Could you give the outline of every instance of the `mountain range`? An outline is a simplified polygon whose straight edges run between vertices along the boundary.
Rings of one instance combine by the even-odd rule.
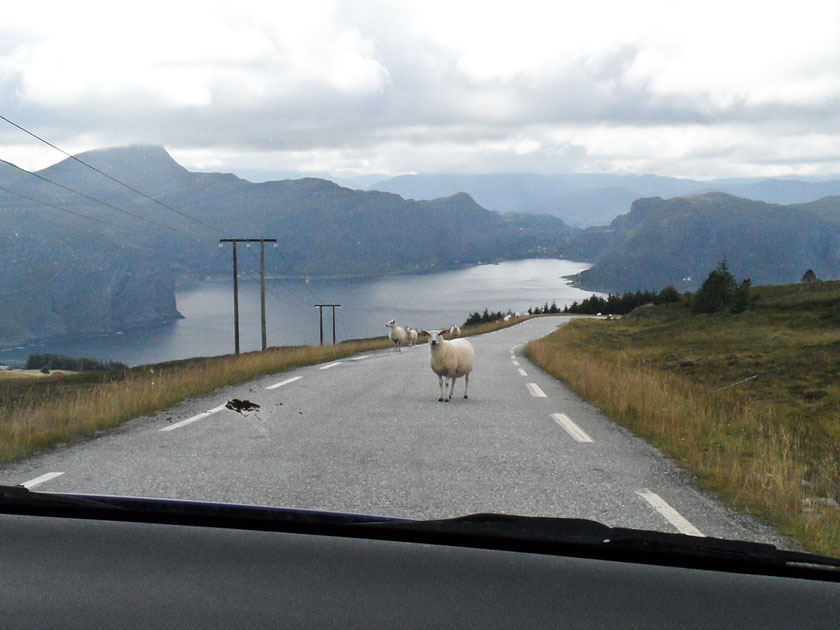
[[[223,238],[277,238],[277,252],[266,254],[267,275],[278,277],[354,276],[427,271],[508,259],[555,257],[595,263],[575,280],[583,288],[616,292],[672,286],[690,290],[724,257],[733,273],[757,283],[794,282],[810,267],[821,278],[840,277],[840,196],[805,203],[801,198],[833,191],[837,182],[721,180],[717,183],[746,193],[800,200],[789,206],[694,190],[710,183],[651,176],[596,175],[542,176],[414,176],[388,181],[408,197],[442,193],[438,198],[416,200],[383,190],[352,190],[323,179],[309,178],[253,183],[231,174],[192,172],[180,166],[162,147],[136,146],[89,151],[32,174],[0,162],[0,293],[5,301],[0,313],[0,344],[25,343],[49,337],[111,332],[176,319],[175,284],[231,274],[231,249],[218,247]],[[573,228],[547,210],[561,206],[586,214],[587,203],[599,208],[605,224]],[[239,254],[240,273],[256,273],[259,263],[254,247]],[[520,208],[520,213],[484,208],[481,198],[491,206]],[[473,189],[479,200],[461,189]],[[658,195],[634,197],[641,191]]]
[[[744,198],[771,203],[788,204],[809,202],[828,196],[840,196],[840,179],[821,181],[786,179],[732,178],[707,181],[649,175],[629,175],[602,173],[580,173],[555,175],[516,174],[468,175],[405,175],[386,179],[374,184],[369,188],[394,193],[406,198],[430,199],[458,192],[467,192],[483,207],[499,211],[522,212],[556,216],[571,226],[582,228],[597,225],[607,225],[616,216],[626,213],[635,199],[656,196],[666,198],[712,192],[722,192]]]
[[[840,197],[829,197],[810,203],[783,205],[750,200],[721,193],[707,193],[667,199],[647,198],[635,200],[629,213],[615,218],[608,227],[590,227],[577,237],[576,244],[579,252],[589,260],[598,260],[593,267],[579,274],[574,282],[589,289],[613,292],[632,290],[657,290],[670,285],[682,290],[694,290],[721,260],[726,259],[730,270],[738,279],[749,278],[755,284],[780,284],[797,282],[808,269],[813,270],[819,279],[840,278]]]
[[[230,174],[190,172],[175,162],[162,147],[130,147],[90,151],[30,175],[4,163],[0,172],[0,229],[7,240],[0,260],[6,270],[0,290],[10,300],[0,315],[0,343],[21,343],[45,337],[105,332],[177,318],[174,301],[174,281],[230,275],[231,253],[218,247],[221,238],[277,238],[278,253],[266,255],[266,270],[270,276],[353,276],[431,270],[503,259],[570,256],[573,230],[556,217],[495,212],[484,209],[465,193],[429,201],[410,201],[390,193],[346,189],[328,181],[313,178],[253,183]],[[257,271],[259,261],[252,248],[239,255],[240,270],[245,273]]]

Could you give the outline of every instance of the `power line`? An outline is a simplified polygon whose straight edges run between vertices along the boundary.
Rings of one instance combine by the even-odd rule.
[[[182,211],[176,209],[127,184],[80,159],[25,128],[0,114],[1,119],[41,142],[65,155],[69,158],[77,162],[112,181],[153,202],[183,217],[195,222],[216,232],[222,232],[221,229],[191,215]]]
[[[0,119],[6,122],[30,136],[99,174],[135,193],[179,215],[195,222],[218,233],[223,233],[222,229],[174,208],[127,184],[84,161],[6,117],[0,114]],[[292,266],[282,253],[277,252],[293,276],[298,276]],[[59,184],[13,165],[11,165],[32,175],[59,186]],[[304,284],[305,289],[313,301],[317,300],[308,285]],[[80,192],[67,188],[72,192],[85,196]],[[110,206],[128,214],[132,213]],[[138,215],[137,216],[145,220],[150,221]],[[256,258],[256,253],[250,253]],[[174,228],[163,226],[178,231]]]
[[[121,226],[104,220],[99,218],[75,212],[48,202],[40,200],[16,191],[12,191],[0,185],[0,191],[20,197],[36,203],[51,207],[63,212],[79,217],[87,219],[122,230],[127,228],[125,226]]]
[[[224,238],[219,241],[220,248],[223,242],[229,242],[233,244],[233,277],[234,299],[235,341],[235,352],[238,356],[240,352],[239,319],[238,288],[237,243],[242,242],[248,243],[255,242],[260,242],[260,270],[261,292],[261,320],[262,350],[265,351],[267,347],[266,322],[265,285],[264,260],[264,243],[269,242],[276,243],[276,239],[256,238],[258,239],[230,238]]]
[[[314,307],[319,309],[320,335],[320,345],[324,346],[323,323],[323,307],[332,307],[332,328],[333,346],[336,342],[336,318],[335,311],[336,307],[341,308],[341,304],[315,304]]]
[[[38,174],[27,170],[9,161],[0,158],[0,162],[38,179],[99,204],[140,220],[177,232],[181,232],[180,230],[129,211],[100,200],[74,189],[49,179]],[[24,195],[20,194],[20,196],[28,198],[37,201]],[[44,204],[56,207],[48,203]],[[78,215],[82,217],[87,215]],[[181,233],[188,234],[186,232]]]

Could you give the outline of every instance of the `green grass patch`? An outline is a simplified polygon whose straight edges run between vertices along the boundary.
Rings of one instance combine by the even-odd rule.
[[[685,304],[643,307],[618,321],[578,320],[527,347],[529,358],[618,421],[677,460],[733,508],[758,516],[814,551],[840,556],[840,512],[833,502],[840,501],[840,327],[824,314],[840,304],[840,281],[811,284],[753,288],[757,299],[750,310],[738,315],[723,313],[693,316]]]

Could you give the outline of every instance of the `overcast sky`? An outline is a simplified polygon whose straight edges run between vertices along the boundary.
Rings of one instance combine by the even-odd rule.
[[[840,1],[629,2],[504,0],[336,1],[135,2],[29,1],[4,6],[0,27],[0,113],[70,152],[136,143],[163,145],[186,168],[235,172],[242,169],[328,171],[338,175],[450,172],[625,172],[697,177],[729,176],[840,175]],[[30,168],[42,168],[64,157],[0,120],[0,157]]]

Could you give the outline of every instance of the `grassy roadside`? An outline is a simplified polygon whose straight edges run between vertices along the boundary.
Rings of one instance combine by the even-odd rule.
[[[536,364],[563,381],[584,398],[682,464],[706,487],[735,509],[755,515],[814,551],[840,557],[840,418],[840,281],[814,284],[756,288],[755,308],[743,314],[692,315],[684,304],[642,307],[618,321],[581,319],[528,346],[526,354]]]
[[[387,337],[347,341],[331,346],[299,346],[270,348],[264,352],[193,359],[142,366],[119,372],[100,372],[0,379],[0,462],[7,461],[118,425],[132,418],[154,414],[187,399],[202,396],[222,387],[247,381],[265,375],[282,372],[298,367],[336,360],[362,352],[386,349],[392,345]],[[516,324],[518,320],[509,322],[497,322],[462,328],[462,336],[481,334]]]

